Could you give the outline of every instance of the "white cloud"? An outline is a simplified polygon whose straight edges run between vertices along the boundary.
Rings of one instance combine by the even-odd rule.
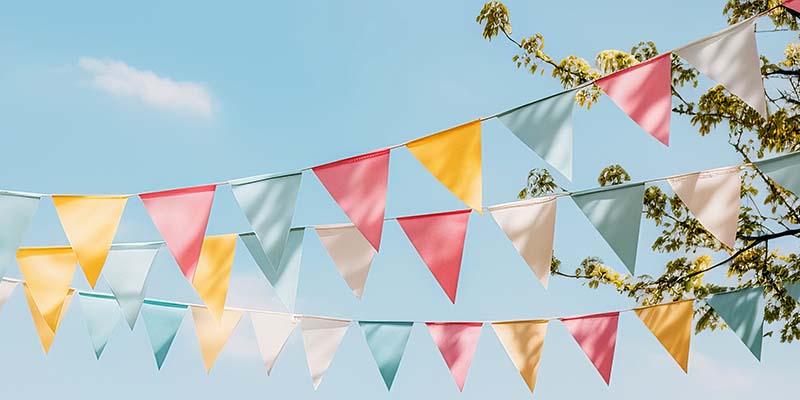
[[[176,81],[169,78],[159,76],[153,72],[134,68],[121,61],[110,59],[101,59],[84,57],[79,60],[79,67],[91,75],[90,85],[115,96],[135,98],[149,105],[160,109],[210,118],[214,116],[214,109],[210,93],[204,84],[200,83],[184,81]]]

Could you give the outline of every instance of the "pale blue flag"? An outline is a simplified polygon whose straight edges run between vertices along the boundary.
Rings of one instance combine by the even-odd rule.
[[[572,114],[574,99],[574,91],[560,94],[519,107],[501,114],[497,118],[523,142],[569,180],[572,180]]]
[[[800,152],[769,159],[755,162],[756,166],[782,187],[792,192],[796,195],[800,196]]]
[[[30,224],[38,208],[40,196],[32,194],[1,191],[0,194],[0,278],[4,277],[10,263],[15,259],[16,252],[20,245],[22,237]]]
[[[241,234],[240,237],[258,265],[274,289],[280,299],[289,311],[294,311],[299,281],[302,247],[305,229],[303,228],[291,228],[280,264],[274,269],[269,267],[268,262],[257,238],[251,233]]]
[[[763,287],[754,287],[726,293],[716,294],[705,300],[713,309],[738,336],[756,358],[760,360],[762,347],[764,311],[765,305]]]
[[[384,322],[360,321],[359,325],[363,328],[368,346],[378,366],[382,377],[388,389],[390,389],[397,373],[398,369],[413,327],[413,322]]]
[[[148,300],[145,300],[144,305],[141,312],[154,354],[158,369],[160,370],[166,357],[185,316],[188,306],[184,305]]]
[[[800,302],[800,283],[797,283],[793,284],[785,285],[785,288],[790,296],[794,298],[796,301]]]
[[[161,245],[160,243],[135,243],[133,244],[117,244],[113,245],[107,257],[102,273],[113,293],[126,319],[128,326],[133,329],[144,300],[145,290],[148,280],[150,268]]]
[[[121,318],[121,314],[120,309],[112,296],[103,295],[88,293],[80,293],[80,305],[96,357],[99,359]]]
[[[579,192],[571,195],[574,201],[626,266],[630,272],[634,274],[645,187],[643,183],[635,183]]]

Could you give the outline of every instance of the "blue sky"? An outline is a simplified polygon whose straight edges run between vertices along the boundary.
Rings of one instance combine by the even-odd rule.
[[[517,71],[510,60],[515,48],[500,38],[487,44],[474,20],[482,1],[290,2],[130,2],[85,1],[47,5],[21,2],[6,5],[0,19],[0,102],[5,149],[0,165],[2,188],[50,193],[131,193],[207,183],[315,165],[401,142],[516,106],[559,90],[554,80]],[[191,319],[187,317],[162,371],[157,372],[142,323],[132,332],[120,324],[99,362],[95,360],[78,306],[70,308],[48,357],[43,355],[20,290],[0,313],[0,368],[6,395],[92,399],[185,396],[189,398],[409,398],[530,398],[529,392],[489,327],[485,327],[463,394],[459,393],[425,328],[416,325],[391,393],[386,392],[359,328],[351,327],[317,393],[312,390],[299,333],[294,333],[269,378],[264,375],[249,320],[243,320],[209,376],[205,375]],[[368,319],[410,320],[495,320],[589,313],[631,307],[632,302],[605,289],[595,291],[563,279],[554,279],[546,292],[489,217],[471,216],[457,304],[450,304],[394,221],[386,224],[382,251],[375,259],[363,299],[358,302],[350,293],[313,232],[306,232],[298,312]],[[738,398],[795,393],[798,347],[767,340],[762,363],[758,364],[730,330],[694,336],[687,377],[635,316],[622,315],[611,387],[604,383],[561,324],[550,324],[535,394],[537,398],[717,397]],[[543,32],[548,50],[557,56],[576,54],[589,58],[604,48],[628,49],[640,40],[654,40],[663,52],[725,27],[721,0],[653,2],[508,2],[516,38]],[[600,168],[620,162],[637,180],[738,163],[721,130],[701,139],[685,118],[673,118],[671,147],[667,149],[636,126],[605,97],[590,111],[575,109],[575,180],[558,182],[572,190],[593,187]],[[514,200],[529,168],[545,165],[496,121],[484,123],[484,197],[487,205]],[[410,215],[464,207],[402,148],[392,153],[387,215]],[[568,198],[559,202],[555,251],[567,267],[592,254],[621,269],[619,261]],[[279,307],[271,290],[242,245],[238,246],[228,304],[265,309]],[[312,174],[304,175],[295,225],[345,222],[345,217]],[[148,296],[188,301],[198,300],[167,252],[162,250],[153,267]],[[218,188],[208,233],[240,232],[249,229],[227,186]],[[67,244],[50,200],[44,201],[23,245]],[[115,241],[143,241],[160,239],[139,201],[130,200]],[[646,221],[642,229],[637,270],[657,275],[666,259],[648,250],[657,230]],[[791,35],[759,35],[759,49],[777,58]],[[73,286],[88,288],[80,273]]]

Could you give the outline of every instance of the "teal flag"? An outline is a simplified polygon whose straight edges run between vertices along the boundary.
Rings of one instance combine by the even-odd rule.
[[[707,299],[707,302],[734,332],[739,336],[743,343],[747,345],[753,355],[760,361],[762,344],[764,311],[765,304],[763,287],[754,287],[726,293],[716,294]]]
[[[0,278],[4,277],[10,263],[15,259],[16,252],[20,245],[22,237],[30,224],[38,208],[40,197],[30,194],[0,191]]]
[[[781,186],[799,196],[800,196],[800,152],[769,159],[755,162],[756,166],[773,180]]]
[[[785,288],[790,296],[794,298],[796,301],[800,302],[800,284],[797,283],[793,284],[785,285]]]
[[[160,243],[137,243],[133,244],[117,244],[113,245],[107,257],[102,273],[113,293],[126,319],[128,326],[133,329],[141,308],[144,299],[150,268],[161,245]]]
[[[364,332],[368,346],[378,366],[382,377],[388,389],[390,390],[397,372],[409,338],[413,324],[412,322],[383,322],[361,321],[359,323]]]
[[[99,359],[121,318],[121,313],[119,308],[112,296],[101,295],[97,295],[89,293],[80,293],[80,305],[96,357]]]
[[[299,281],[302,248],[305,228],[292,228],[289,233],[287,242],[281,260],[277,268],[271,268],[257,238],[251,233],[241,234],[240,237],[256,262],[274,289],[279,298],[290,312],[294,311]]]
[[[644,183],[634,183],[580,192],[572,194],[572,198],[578,206],[626,266],[630,272],[634,274],[643,204],[644,190]]]
[[[161,369],[164,361],[186,314],[187,306],[169,303],[145,300],[144,305],[141,312],[154,354],[158,369]]]
[[[568,179],[572,180],[572,112],[574,100],[574,92],[567,92],[544,99],[506,112],[496,117],[523,142]]]

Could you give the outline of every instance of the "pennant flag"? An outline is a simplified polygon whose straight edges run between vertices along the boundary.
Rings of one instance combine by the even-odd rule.
[[[672,110],[671,73],[671,62],[670,53],[666,53],[601,78],[595,82],[628,116],[659,141],[665,145],[669,145],[670,118]]]
[[[216,185],[203,186],[143,194],[139,195],[147,211],[185,277],[191,282],[193,277],[200,254],[203,240],[207,226],[213,201]]]
[[[693,299],[647,307],[634,310],[636,314],[671,355],[684,371],[688,373],[688,363],[691,337],[692,331]]]
[[[158,368],[160,370],[184,318],[188,307],[184,305],[146,300],[145,301],[141,311],[142,315]]]
[[[789,296],[793,297],[796,301],[800,302],[800,284],[796,283],[794,284],[790,284],[785,286],[785,290],[786,289]]]
[[[800,196],[800,152],[780,156],[775,158],[754,162],[757,167],[779,185],[796,195]],[[797,6],[800,7],[800,2]]]
[[[209,311],[217,321],[221,321],[228,291],[236,244],[238,234],[227,234],[225,235],[207,236],[204,240],[201,253],[192,283],[200,297],[206,305]]]
[[[478,322],[450,323],[428,322],[426,324],[432,337],[449,369],[460,391],[463,391],[463,387],[479,340],[481,329],[483,324]]]
[[[286,245],[302,178],[302,173],[291,173],[293,174],[269,175],[245,179],[231,182],[231,188],[235,198],[248,220],[264,252],[270,268],[276,269],[281,260],[284,249]]]
[[[55,332],[59,321],[65,299],[70,289],[70,285],[77,266],[77,258],[70,247],[42,247],[40,248],[20,248],[17,252],[17,258],[24,280],[36,307],[42,315],[50,330]]]
[[[318,236],[347,284],[357,298],[361,298],[372,262],[377,252],[354,225],[331,225],[314,227]]]
[[[764,118],[768,118],[763,81],[761,74],[759,53],[757,47],[754,27],[758,16],[754,16],[707,37],[696,41],[676,50],[675,53],[690,63],[701,72],[725,87],[729,92],[738,97],[753,108]]]
[[[622,261],[631,273],[634,274],[645,187],[643,183],[636,183],[575,193],[571,197],[586,216]]]
[[[702,225],[721,242],[730,248],[734,248],[735,244],[740,206],[740,196],[741,184],[739,166],[705,171],[668,179],[669,184],[687,207]]]
[[[121,313],[119,307],[111,296],[96,295],[89,293],[80,293],[80,305],[96,357],[98,361],[121,318]]]
[[[429,172],[462,201],[478,213],[482,215],[481,121],[478,120],[407,143],[406,147]]]
[[[18,286],[18,282],[6,281],[0,281],[0,311],[13,293],[14,289]]]
[[[611,373],[616,342],[619,313],[615,312],[612,313],[600,314],[569,318],[562,318],[561,320],[578,344],[594,365],[606,383],[610,384]]]
[[[41,312],[35,301],[30,288],[27,283],[23,283],[23,287],[34,325],[45,353],[47,355],[54,339],[57,329],[71,302],[74,293],[74,289],[70,289],[57,313],[55,326],[52,329]]]
[[[524,321],[502,322],[492,323],[492,327],[500,340],[507,353],[525,381],[532,393],[536,383],[537,374],[548,324],[548,320],[532,320],[530,321]]]
[[[785,0],[782,5],[790,10],[790,12],[793,11],[796,13],[800,13],[800,0]]]
[[[396,375],[413,326],[413,322],[384,322],[360,321],[359,324],[364,332],[368,346],[378,366],[382,377],[389,391]]]
[[[337,349],[347,331],[350,321],[318,318],[319,317],[307,317],[303,316],[301,320],[301,328],[304,346],[306,353],[307,362],[312,379],[314,390],[317,390],[325,373],[328,369],[335,355]]]
[[[317,177],[333,198],[375,250],[379,250],[382,232],[385,210],[389,168],[390,150],[386,149],[311,168]]]
[[[251,234],[242,234],[240,237],[258,265],[274,289],[280,299],[289,311],[293,311],[295,305],[299,281],[301,257],[304,234],[304,228],[293,228],[290,232],[281,262],[277,269],[268,268],[266,256],[264,254],[255,235]]]
[[[764,306],[764,287],[753,287],[731,292],[715,294],[706,301],[714,310],[738,336],[756,358],[760,360],[761,355],[763,332]]]
[[[140,243],[135,244],[122,244],[113,246],[107,257],[103,274],[115,298],[125,317],[128,326],[133,329],[143,303],[145,290],[148,280],[150,269],[157,253],[162,245],[158,243]]]
[[[513,109],[496,117],[524,143],[569,180],[572,180],[572,115],[574,99],[574,92],[569,92],[550,97]]]
[[[396,218],[399,224],[452,303],[455,303],[464,245],[468,222],[471,210],[462,210],[442,213]]]
[[[553,251],[554,234],[556,213],[556,196],[533,199],[493,206],[488,208],[492,216],[546,289],[548,285]]]
[[[40,200],[38,196],[8,192],[0,192],[0,226],[3,226],[0,230],[0,279],[4,276],[20,245],[23,235],[27,230],[38,208]]]
[[[224,310],[222,318],[218,321],[207,308],[192,306],[191,309],[197,335],[205,366],[206,372],[209,373],[221,351],[238,324],[244,312],[233,310]]]
[[[276,360],[294,329],[297,324],[296,317],[290,314],[264,313],[251,312],[250,315],[260,353],[265,366],[267,375],[271,373],[273,367]]]

